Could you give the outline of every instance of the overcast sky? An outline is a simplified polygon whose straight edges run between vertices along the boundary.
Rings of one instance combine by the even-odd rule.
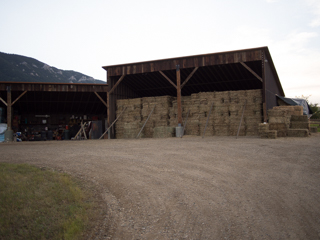
[[[320,103],[320,0],[196,0],[161,0],[112,0],[57,0],[53,1],[41,0],[0,0],[0,52],[19,54],[34,58],[47,64],[65,70],[74,70],[101,80],[106,80],[106,73],[102,66],[167,58],[210,53],[268,46],[285,93],[287,97],[304,96],[312,95],[309,99],[312,103]]]

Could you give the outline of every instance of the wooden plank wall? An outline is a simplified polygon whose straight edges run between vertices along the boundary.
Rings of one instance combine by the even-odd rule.
[[[214,54],[186,57],[145,62],[128,64],[113,66],[107,66],[103,68],[107,70],[109,76],[120,76],[124,74],[133,74],[158,71],[171,70],[176,69],[176,65],[180,65],[180,68],[190,68],[207,66],[233,63],[251,61],[261,60],[261,50],[250,50],[252,51],[234,52],[230,52]]]
[[[36,83],[21,83],[1,82],[0,85],[0,91],[6,91],[7,86],[11,86],[12,91],[43,91],[62,92],[106,92],[107,90],[107,84],[58,84]]]

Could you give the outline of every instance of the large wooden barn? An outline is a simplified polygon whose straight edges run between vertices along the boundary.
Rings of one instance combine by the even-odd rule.
[[[149,137],[169,136],[173,135],[174,127],[180,125],[186,125],[185,134],[201,135],[207,125],[208,129],[205,135],[235,135],[242,119],[244,120],[240,130],[240,135],[258,135],[258,124],[267,120],[267,110],[277,105],[276,96],[285,96],[269,51],[267,47],[257,48],[208,54],[116,65],[102,67],[107,71],[108,92],[107,96],[108,108],[108,120],[109,124],[115,121],[119,115],[123,114],[118,120],[111,132],[111,138],[129,138],[134,137],[146,122],[142,136]]]

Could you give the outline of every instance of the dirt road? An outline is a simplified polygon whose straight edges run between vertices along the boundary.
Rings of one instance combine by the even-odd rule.
[[[320,239],[320,137],[319,133],[307,138],[262,139],[251,137],[242,137],[238,139],[231,137],[191,137],[163,139],[121,140],[64,141],[8,143],[0,144],[0,162],[28,163],[61,170],[92,183],[108,209],[103,221],[97,224],[97,228],[90,238],[95,239],[301,239]]]

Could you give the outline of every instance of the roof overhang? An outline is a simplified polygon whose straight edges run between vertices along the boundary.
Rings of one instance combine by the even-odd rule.
[[[107,110],[106,106],[99,98],[99,97],[106,101],[107,99],[107,92],[108,84],[87,84],[65,83],[41,83],[19,82],[0,82],[0,96],[5,102],[7,99],[7,90],[9,86],[10,88],[13,102],[16,98],[17,100],[12,107],[20,113],[49,114],[76,114],[89,115],[106,114]],[[6,108],[5,104],[0,100],[0,107]]]
[[[168,81],[163,76],[163,72],[176,85],[176,69],[178,64],[181,71],[181,83],[182,85],[195,68],[198,68],[190,81],[186,83],[182,91],[182,95],[189,95],[196,92],[213,91],[245,90],[250,89],[262,89],[261,79],[263,74],[262,71],[262,62],[267,60],[270,65],[274,79],[281,94],[284,95],[282,87],[270,54],[268,47],[255,48],[206,54],[181,57],[140,62],[123,64],[105,66],[103,67],[107,72],[108,79],[112,78],[117,79],[121,76],[126,75],[121,83],[136,92],[139,96],[176,95],[176,91]],[[252,69],[251,73],[248,69]]]

